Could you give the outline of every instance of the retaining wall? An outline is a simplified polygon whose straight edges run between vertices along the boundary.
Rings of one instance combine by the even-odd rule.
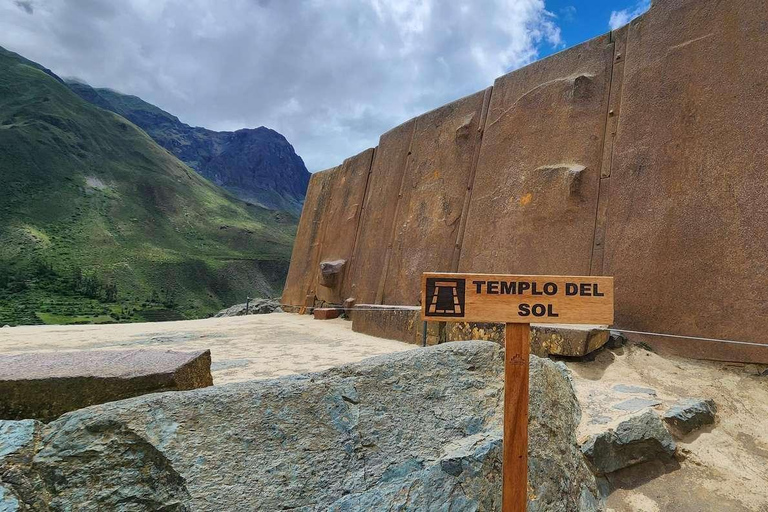
[[[334,303],[354,296],[358,303],[416,305],[421,272],[432,271],[594,275],[615,276],[616,326],[627,329],[768,343],[768,79],[768,4],[751,0],[656,0],[650,11],[627,26],[498,78],[492,87],[415,118],[383,135],[378,146],[312,177],[297,236],[283,302],[304,305],[307,296]],[[682,340],[666,341],[699,357],[768,361],[768,349]],[[328,289],[319,282],[319,262],[340,258],[346,262],[335,286]]]

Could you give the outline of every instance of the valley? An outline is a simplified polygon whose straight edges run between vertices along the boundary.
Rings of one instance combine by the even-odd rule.
[[[49,323],[96,323],[171,320],[205,317],[248,296],[280,296],[296,230],[297,217],[289,212],[265,208],[239,199],[189,168],[127,119],[82,100],[54,73],[12,52],[0,49],[0,226],[0,326]]]

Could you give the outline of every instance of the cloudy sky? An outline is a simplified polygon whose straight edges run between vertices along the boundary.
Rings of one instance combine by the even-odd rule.
[[[172,113],[188,124],[224,131],[263,125],[284,133],[312,172],[327,168],[368,147],[375,146],[381,133],[416,115],[490,85],[497,76],[628,22],[648,8],[649,0],[366,0],[0,0],[0,45],[48,67],[62,77],[77,77],[93,85],[136,95]]]

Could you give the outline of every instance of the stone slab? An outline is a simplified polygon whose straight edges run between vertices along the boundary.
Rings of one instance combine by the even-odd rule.
[[[491,273],[589,275],[594,230],[614,47],[608,34],[498,78],[495,82],[483,138],[461,252],[459,271]]]
[[[313,311],[313,315],[314,319],[319,320],[328,320],[338,318],[341,314],[343,310],[336,308],[315,308]]]
[[[654,399],[639,398],[635,397],[618,403],[612,406],[613,409],[630,412],[637,412],[647,408],[658,406],[662,403],[660,400]]]
[[[308,294],[314,296],[313,279],[316,277],[320,246],[323,235],[323,220],[335,175],[339,167],[312,174],[309,184],[293,248],[290,266],[282,296],[282,304],[289,306],[304,306]]]
[[[378,307],[374,305],[359,304],[350,314],[353,331],[378,337],[400,341],[413,344],[420,344],[422,336],[422,323],[420,319],[420,308],[407,306],[399,307]],[[438,339],[431,335],[428,344],[437,344]]]
[[[616,324],[625,329],[766,343],[768,326],[768,212],[765,199],[768,195],[768,101],[768,32],[768,3],[749,0],[716,1],[668,0],[654,3],[653,9],[629,25],[620,120],[613,158],[603,273],[615,276]],[[674,338],[669,344],[678,354],[716,359],[765,360],[768,350]]]
[[[461,219],[473,169],[475,148],[480,145],[480,130],[485,90],[434,110],[417,118],[411,148],[411,153],[401,189],[402,193],[395,220],[394,233],[381,304],[410,305],[419,304],[421,275],[424,271],[456,271],[452,267],[461,225]]]
[[[398,199],[406,167],[415,124],[413,119],[382,135],[376,150],[369,180],[369,184],[361,218],[358,238],[352,262],[351,275],[351,293],[360,304],[376,304],[379,290],[383,283],[387,263]]]
[[[620,393],[633,394],[642,394],[647,395],[656,396],[657,392],[653,389],[644,387],[628,385],[621,384],[617,384],[612,387],[612,389]]]
[[[345,264],[342,274],[338,276],[332,287],[321,284],[319,262],[350,261],[353,253],[358,230],[358,226],[368,179],[374,154],[374,149],[368,149],[345,160],[342,166],[336,172],[332,183],[330,195],[323,214],[323,230],[322,241],[318,253],[319,257],[310,277],[313,283],[316,295],[323,302],[341,305],[346,298],[350,297],[351,283],[347,276],[349,265]]]
[[[554,324],[540,325],[533,324],[531,328],[531,352],[541,356],[554,355],[569,357],[581,357],[596,351],[605,345],[609,338],[609,330],[603,327],[584,325],[558,325]]]
[[[52,420],[67,412],[93,405],[159,391],[186,390],[210,386],[214,383],[210,372],[211,358],[210,351],[181,352],[152,350],[129,350],[125,351],[94,351],[31,353],[0,356],[0,419],[16,420],[27,419]]]
[[[581,357],[597,350],[605,345],[609,338],[609,331],[603,327],[585,325],[531,324],[531,353],[543,357],[554,355],[569,357]],[[494,323],[457,322],[446,324],[446,341],[457,341],[470,339],[494,341],[503,345],[505,338],[504,324]]]

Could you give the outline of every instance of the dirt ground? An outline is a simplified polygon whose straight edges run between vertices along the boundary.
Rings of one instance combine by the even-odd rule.
[[[351,330],[351,322],[339,319],[318,322],[311,317],[284,313],[169,322],[99,325],[25,326],[0,329],[0,353],[16,353],[32,351],[150,348],[182,351],[187,350],[210,349],[212,356],[212,373],[215,384],[279,377],[285,375],[318,371],[381,354],[413,349],[415,346],[356,333]]]
[[[591,362],[566,362],[573,373],[574,383],[584,413],[578,434],[581,438],[614,425],[637,411],[626,411],[614,407],[631,398],[651,401],[660,414],[680,397],[713,398],[718,406],[718,422],[679,441],[681,460],[666,465],[649,463],[612,476],[611,483],[616,489],[608,499],[609,510],[616,512],[651,512],[768,511],[768,377],[756,375],[765,367],[707,362],[660,356],[636,346],[603,351]],[[350,323],[343,320],[317,321],[308,316],[276,313],[271,314],[177,322],[91,326],[33,326],[0,329],[0,353],[71,350],[143,348],[183,350],[209,348],[212,353],[214,383],[218,384],[316,371],[380,354],[419,348],[404,343],[353,333]],[[648,389],[627,391],[632,386]]]
[[[580,438],[614,425],[634,413],[614,408],[632,398],[662,402],[652,408],[662,413],[679,398],[712,398],[718,407],[716,424],[690,434],[678,442],[682,460],[669,464],[646,464],[621,472],[610,479],[616,489],[608,499],[609,510],[617,512],[716,512],[768,511],[768,377],[756,375],[765,368],[739,364],[709,362],[659,356],[635,345],[621,349],[601,351],[594,362],[577,363],[569,362],[583,415],[579,431]],[[656,393],[630,392],[621,385],[646,388]]]

